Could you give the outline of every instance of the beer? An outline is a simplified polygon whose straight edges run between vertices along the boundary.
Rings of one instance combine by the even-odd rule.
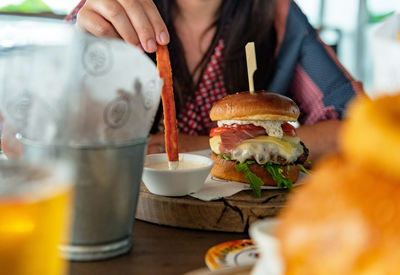
[[[58,255],[57,247],[66,236],[71,196],[71,185],[63,179],[54,177],[42,168],[5,162],[0,162],[0,273],[10,275],[61,275],[66,273],[66,263]]]

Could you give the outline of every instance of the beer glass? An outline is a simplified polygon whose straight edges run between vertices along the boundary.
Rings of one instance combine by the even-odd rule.
[[[72,196],[72,185],[68,178],[68,169],[56,166],[50,167],[39,166],[23,162],[6,160],[0,160],[0,273],[10,275],[61,275],[66,273],[66,262],[59,257],[58,246],[67,239],[71,200]]]

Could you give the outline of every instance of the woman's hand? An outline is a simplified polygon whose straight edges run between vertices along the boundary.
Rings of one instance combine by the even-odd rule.
[[[325,156],[338,150],[338,144],[339,134],[342,123],[342,121],[336,120],[329,120],[325,121],[322,121],[312,125],[301,126],[300,128],[296,129],[298,135],[304,143],[309,150],[310,154],[308,158],[313,164],[318,161]]]
[[[77,22],[80,27],[97,36],[103,37],[120,38],[134,45],[141,45],[144,50],[150,53],[155,52],[157,48],[157,44],[164,45],[168,44],[170,39],[168,31],[166,26],[160,15],[158,10],[152,0],[87,0],[84,6],[82,7],[77,16]]]
[[[178,134],[178,147],[180,153],[187,152],[210,149],[209,144],[209,136],[194,136],[182,134]],[[154,135],[151,135],[148,146],[148,154],[165,153],[164,140],[164,133],[159,133]]]

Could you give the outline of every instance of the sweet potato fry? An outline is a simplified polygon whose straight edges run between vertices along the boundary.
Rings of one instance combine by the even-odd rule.
[[[175,104],[173,90],[172,73],[170,61],[168,48],[165,46],[158,45],[156,54],[157,60],[157,67],[159,71],[160,77],[163,79],[164,83],[161,94],[163,107],[164,116],[165,138],[165,146],[169,161],[179,161],[178,148],[178,136],[176,114]]]

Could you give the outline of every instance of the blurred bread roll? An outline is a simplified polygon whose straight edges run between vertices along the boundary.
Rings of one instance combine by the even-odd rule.
[[[281,249],[287,275],[340,274],[400,274],[400,123],[395,121],[400,119],[400,95],[372,101],[366,98],[357,100],[350,109],[341,139],[342,152],[325,160],[320,164],[302,187],[290,198],[287,206],[280,215],[281,222],[277,230],[277,236],[281,245]]]
[[[369,168],[378,170],[382,173],[394,178],[400,180],[400,95],[395,96],[389,96],[380,98],[374,101],[366,98],[360,101],[355,102],[349,109],[349,119],[345,125],[341,140],[343,151],[349,160],[361,163]]]
[[[282,213],[282,221],[278,230],[278,237],[281,242],[281,248],[286,264],[286,274],[294,275],[309,274],[399,274],[400,268],[400,197],[400,184],[392,179],[383,177],[376,171],[366,169],[352,162],[337,156],[328,160],[316,171],[308,182],[289,202],[287,210]]]

